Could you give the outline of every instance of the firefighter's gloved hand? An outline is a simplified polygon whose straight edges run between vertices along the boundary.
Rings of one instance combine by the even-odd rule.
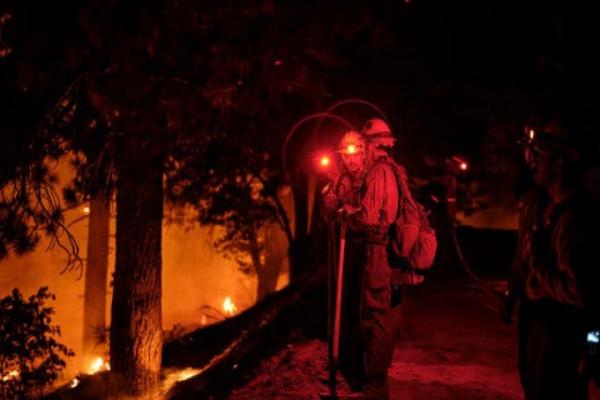
[[[339,207],[339,200],[333,190],[333,185],[332,183],[328,183],[322,190],[321,192],[325,206],[330,210],[333,210]]]
[[[361,209],[357,207],[354,207],[348,204],[346,204],[339,210],[342,212],[347,215],[351,215],[360,212]]]
[[[333,184],[337,184],[337,183],[340,178],[342,174],[343,170],[340,166],[340,164],[336,159],[332,159],[330,163],[329,167],[327,170],[327,177]]]

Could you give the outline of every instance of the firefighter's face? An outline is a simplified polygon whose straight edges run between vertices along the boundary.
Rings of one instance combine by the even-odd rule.
[[[350,173],[354,174],[358,174],[363,170],[365,165],[366,159],[365,151],[361,148],[355,152],[349,153],[342,153],[342,159],[346,168],[347,168]]]
[[[528,163],[533,173],[535,179],[538,184],[545,185],[551,183],[553,176],[553,158],[549,151],[542,151],[533,147],[531,147],[526,155]]]

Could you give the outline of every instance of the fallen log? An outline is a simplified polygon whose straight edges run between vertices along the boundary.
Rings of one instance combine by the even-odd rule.
[[[326,320],[323,295],[323,280],[313,279],[286,288],[271,299],[266,299],[249,312],[250,317],[244,317],[244,328],[238,331],[226,347],[203,365],[197,375],[187,380],[176,383],[165,395],[166,399],[177,400],[205,398],[209,395],[223,394],[242,383],[243,374],[257,365],[261,359],[276,352],[288,343],[290,334],[295,328],[299,328],[301,319],[314,325],[307,330],[322,331]],[[178,363],[179,366],[199,366],[194,363],[190,364],[189,360],[197,360],[198,355],[205,355],[201,350],[188,357],[185,363]],[[311,313],[315,308],[308,305],[322,302],[323,313]],[[192,336],[197,340],[193,334],[187,338],[188,344],[184,348],[194,348],[189,342]]]

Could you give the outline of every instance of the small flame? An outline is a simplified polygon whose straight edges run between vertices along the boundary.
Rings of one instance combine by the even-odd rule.
[[[84,214],[89,214],[90,212],[90,208],[87,206],[86,205],[83,209]]]
[[[19,371],[15,370],[11,370],[8,374],[2,377],[2,381],[5,382],[12,380],[13,380],[19,377]]]
[[[320,164],[322,167],[326,167],[330,165],[331,159],[327,156],[322,156],[320,160]]]
[[[75,388],[79,385],[80,381],[76,378],[74,378],[71,383],[70,386],[70,388]]]
[[[460,169],[463,171],[466,171],[468,168],[468,164],[466,162],[462,162],[460,165]]]
[[[233,302],[230,297],[226,297],[223,303],[223,309],[225,313],[229,315],[233,315],[237,310],[237,308]]]
[[[190,368],[186,368],[178,373],[176,376],[177,376],[177,381],[182,381],[187,380],[193,377],[199,373],[199,369]]]
[[[535,132],[533,129],[529,131],[529,139],[532,140],[533,140],[535,136]]]
[[[101,357],[96,357],[91,363],[89,368],[88,369],[88,374],[95,374],[101,371],[109,371],[110,369],[110,364],[107,362]]]
[[[163,390],[166,393],[178,382],[187,380],[197,375],[202,372],[202,370],[189,367],[181,370],[169,371],[165,371],[165,377],[162,382]]]
[[[355,154],[357,153],[357,149],[356,145],[352,144],[349,144],[346,149],[347,154]]]

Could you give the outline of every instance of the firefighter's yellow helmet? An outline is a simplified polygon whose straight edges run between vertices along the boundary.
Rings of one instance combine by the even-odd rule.
[[[364,135],[365,139],[375,146],[387,147],[391,147],[394,145],[396,138],[392,134],[391,130],[389,126],[386,122],[379,118],[374,118],[367,121],[364,125],[361,133]]]

